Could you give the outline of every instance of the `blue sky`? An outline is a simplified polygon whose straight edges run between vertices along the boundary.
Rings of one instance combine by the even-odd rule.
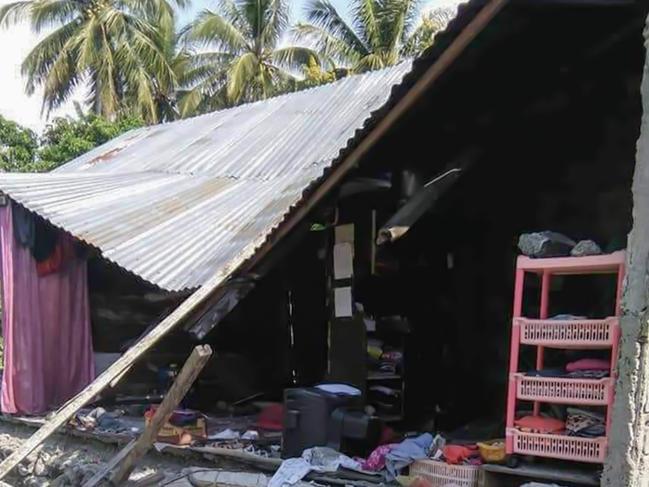
[[[180,19],[181,24],[182,24],[191,19],[196,12],[206,8],[214,8],[217,0],[194,0],[192,4],[191,8],[181,14]],[[304,11],[306,0],[291,0],[291,13],[294,19],[304,19]],[[349,0],[330,0],[331,2],[342,15],[348,15],[348,10]]]

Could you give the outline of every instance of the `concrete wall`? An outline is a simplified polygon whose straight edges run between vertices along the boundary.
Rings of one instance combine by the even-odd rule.
[[[649,312],[648,308],[649,280],[649,58],[645,64],[641,88],[643,111],[640,136],[637,145],[636,165],[633,182],[633,226],[628,240],[627,277],[623,300],[622,333],[615,403],[613,413],[613,429],[610,440],[608,458],[601,485],[608,487],[649,487],[649,343]],[[645,47],[649,32],[645,29]]]

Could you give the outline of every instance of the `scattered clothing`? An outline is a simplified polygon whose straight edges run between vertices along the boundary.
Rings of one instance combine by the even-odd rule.
[[[361,392],[358,388],[345,384],[321,384],[316,386],[316,388],[329,393],[334,394],[350,396],[360,396]]]
[[[390,450],[398,445],[395,444],[389,444],[387,445],[382,445],[378,447],[364,460],[360,462],[362,469],[368,471],[377,471],[381,470],[385,467],[386,461],[386,457]]]
[[[253,425],[260,429],[270,431],[283,431],[284,417],[284,406],[280,403],[276,403],[265,407],[260,413],[257,422]]]
[[[591,358],[584,358],[567,364],[566,369],[568,372],[572,372],[588,370],[610,370],[610,361],[601,359]]]
[[[0,209],[0,242],[2,265],[3,301],[4,372],[2,376],[1,398],[0,403],[3,412],[9,414],[40,414],[59,406],[85,387],[94,379],[94,364],[87,281],[87,266],[84,260],[73,258],[62,271],[41,277],[37,275],[36,263],[29,249],[19,244],[14,232],[12,202]],[[36,232],[36,246],[38,246],[38,232]]]
[[[469,462],[471,460],[479,459],[479,451],[476,445],[465,446],[463,445],[446,445],[442,450],[443,456],[446,463],[455,465]]]
[[[557,419],[539,416],[526,416],[515,421],[515,426],[522,431],[526,432],[546,434],[553,434],[561,432],[565,429],[565,423],[562,421]]]
[[[417,460],[424,459],[428,457],[430,449],[433,444],[433,436],[427,432],[415,438],[408,438],[390,450],[386,456],[386,465],[389,480],[393,480],[400,472],[404,468]]]
[[[239,440],[241,437],[240,433],[229,428],[217,433],[212,435],[208,435],[208,440],[220,441]]]
[[[268,487],[284,487],[296,484],[312,471],[321,472],[334,472],[342,467],[354,470],[359,470],[361,466],[358,462],[328,447],[314,447],[304,451],[301,457],[288,459],[283,461],[280,467],[268,483]]]

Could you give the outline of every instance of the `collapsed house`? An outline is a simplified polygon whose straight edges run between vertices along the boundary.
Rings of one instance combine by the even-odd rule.
[[[507,453],[538,457],[534,465],[484,465],[494,485],[516,485],[513,479],[538,478],[596,486],[603,461],[621,463],[626,445],[612,443],[616,428],[626,429],[611,415],[624,254],[631,225],[631,186],[642,113],[640,86],[645,55],[642,34],[647,8],[637,1],[536,1],[472,2],[461,6],[457,17],[419,60],[315,88],[186,120],[131,131],[48,174],[2,174],[0,188],[7,198],[2,208],[5,362],[2,402],[4,412],[39,414],[62,404],[146,337],[156,335],[134,367],[122,365],[119,383],[106,375],[98,405],[135,405],[159,402],[176,370],[197,343],[209,343],[216,352],[183,404],[219,419],[214,437],[239,425],[241,433],[263,422],[267,430],[284,430],[283,456],[299,456],[304,448],[325,443],[361,456],[369,454],[386,431],[440,432],[450,444],[507,438]],[[546,271],[540,262],[528,276],[516,272],[519,236],[545,230],[560,232],[574,241],[595,240],[604,256],[562,261],[574,271]],[[585,327],[612,323],[610,342],[586,345],[587,353],[539,340],[511,348],[512,330],[513,317],[582,321]],[[596,436],[563,433],[551,438],[544,422],[523,434],[511,423],[525,417],[561,420],[564,432],[573,401],[587,409],[572,416],[605,418]],[[607,361],[614,369],[593,377],[544,374],[582,360]],[[341,403],[322,397],[343,384],[359,392]],[[536,371],[526,393],[520,393],[518,371]],[[559,275],[595,266],[597,276]],[[566,384],[576,384],[578,397],[563,397]],[[602,395],[582,395],[597,380]],[[351,413],[322,422],[342,406]],[[312,389],[316,384],[335,385],[333,390]],[[325,408],[308,420],[310,408]]]

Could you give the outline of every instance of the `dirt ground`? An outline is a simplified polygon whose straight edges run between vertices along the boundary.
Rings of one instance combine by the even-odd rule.
[[[66,435],[54,435],[38,450],[34,452],[24,461],[4,480],[14,486],[21,487],[49,487],[80,486],[94,475],[103,464],[115,455],[118,450],[116,446],[105,444],[91,440],[87,441]],[[187,459],[170,457],[170,456],[152,452],[145,457],[131,477],[131,480],[136,480],[155,472],[162,472],[166,479],[157,484],[172,487],[187,487],[193,485],[187,481],[187,467],[198,467],[206,469],[213,469],[214,465],[207,462],[193,461],[189,465]],[[5,423],[0,420],[0,457],[5,458],[33,433],[34,429],[25,426]]]

